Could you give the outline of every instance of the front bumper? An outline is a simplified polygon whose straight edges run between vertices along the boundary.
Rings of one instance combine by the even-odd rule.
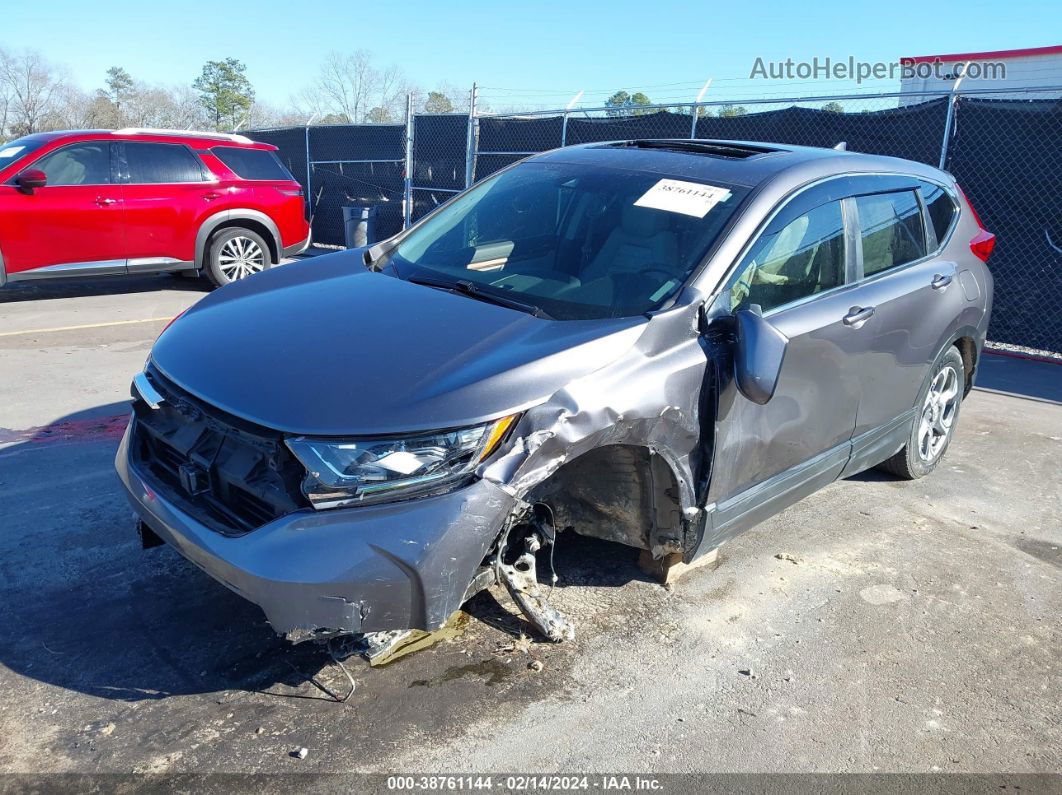
[[[116,469],[135,510],[148,526],[195,565],[238,594],[260,606],[276,631],[295,640],[305,639],[317,630],[354,633],[413,628],[427,630],[438,628],[463,601],[468,586],[515,505],[515,500],[495,485],[481,480],[449,494],[397,503],[325,511],[299,510],[238,537],[225,536],[207,527],[160,495],[130,458],[130,433],[128,429],[117,452]]]

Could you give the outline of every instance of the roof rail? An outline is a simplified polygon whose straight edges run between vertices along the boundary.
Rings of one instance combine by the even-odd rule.
[[[146,134],[180,136],[210,138],[248,144],[253,143],[251,139],[242,135],[217,132],[201,132],[188,130],[146,128],[136,128],[130,127],[114,130],[112,134],[121,135]]]

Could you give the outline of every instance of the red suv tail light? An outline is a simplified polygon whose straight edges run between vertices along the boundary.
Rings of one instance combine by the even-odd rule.
[[[955,184],[966,205],[969,209],[980,230],[970,241],[970,247],[973,254],[986,264],[993,251],[997,237],[985,228],[977,212],[961,187]]]

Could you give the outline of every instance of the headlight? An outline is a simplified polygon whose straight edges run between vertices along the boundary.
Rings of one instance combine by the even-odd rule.
[[[481,462],[495,450],[518,416],[514,415],[465,429],[427,433],[401,437],[330,439],[300,437],[287,439],[287,445],[308,471],[302,489],[315,508],[321,509],[402,499],[442,489],[469,476]]]

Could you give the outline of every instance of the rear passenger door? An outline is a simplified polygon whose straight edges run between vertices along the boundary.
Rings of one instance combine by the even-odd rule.
[[[876,464],[906,438],[917,397],[930,366],[965,304],[957,278],[956,263],[932,254],[939,246],[933,223],[927,223],[920,182],[905,177],[873,176],[859,179],[859,191],[850,201],[850,216],[856,224],[857,283],[851,293],[853,307],[868,315],[864,323],[852,335],[858,339],[858,352],[852,360],[861,373],[862,391],[853,437],[853,457],[846,471],[852,472]]]
[[[129,273],[163,269],[168,265],[194,261],[195,255],[195,238],[200,217],[222,198],[222,192],[205,167],[191,149],[186,144],[126,141],[120,146]]]

